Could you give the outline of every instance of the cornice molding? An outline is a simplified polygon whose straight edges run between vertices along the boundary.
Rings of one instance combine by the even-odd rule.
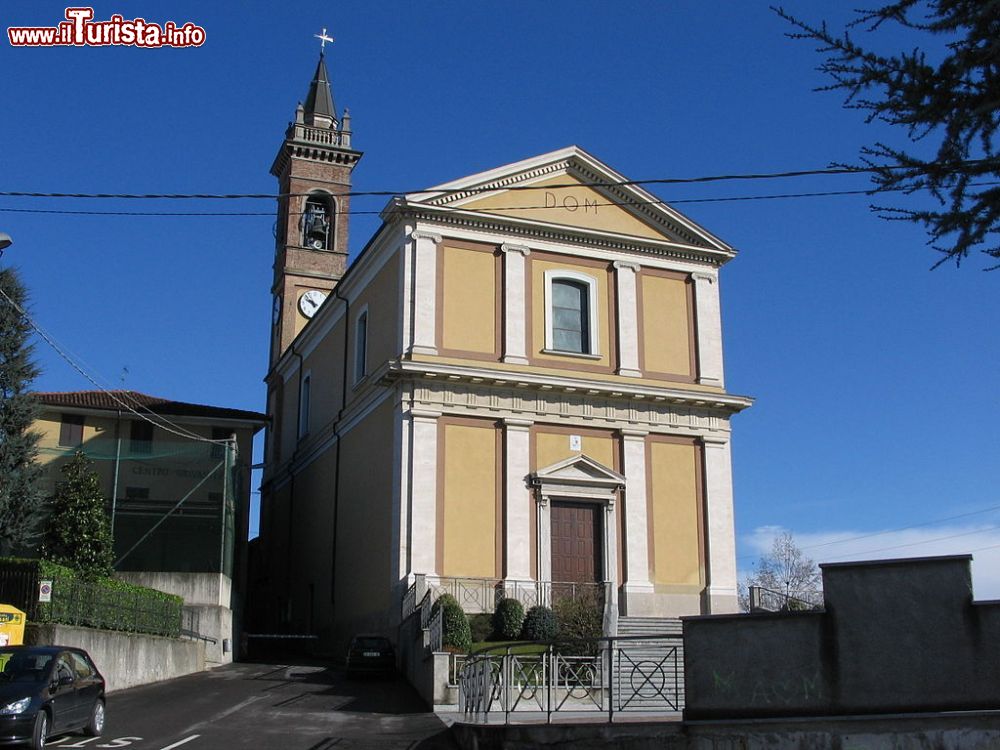
[[[543,222],[521,220],[515,217],[443,208],[425,204],[417,204],[396,198],[382,215],[387,221],[394,217],[401,220],[409,219],[431,223],[442,229],[452,226],[469,230],[510,235],[528,239],[537,239],[606,250],[641,253],[718,267],[735,257],[735,252],[726,252],[716,249],[676,243],[670,241],[641,238]]]
[[[597,397],[624,402],[650,402],[736,413],[752,405],[753,398],[725,393],[712,393],[617,382],[501,370],[405,360],[395,360],[387,364],[384,377],[388,379],[404,379],[437,380],[443,384],[483,386],[508,389],[537,391],[581,397]]]

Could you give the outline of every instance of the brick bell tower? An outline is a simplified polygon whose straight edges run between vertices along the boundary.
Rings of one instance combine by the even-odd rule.
[[[277,178],[280,194],[275,232],[276,250],[272,288],[273,304],[269,369],[273,365],[315,313],[346,270],[348,253],[348,223],[352,172],[363,153],[351,149],[350,113],[345,108],[342,119],[338,117],[322,50],[304,105],[300,102],[270,171]]]

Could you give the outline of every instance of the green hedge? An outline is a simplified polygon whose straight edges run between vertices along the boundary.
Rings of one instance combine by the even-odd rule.
[[[87,627],[176,637],[180,636],[183,599],[178,596],[109,578],[85,580],[70,568],[47,561],[0,558],[0,581],[19,579],[25,592],[17,600],[8,602],[28,611],[30,622],[43,623],[59,623]],[[53,581],[52,601],[47,603],[37,602],[38,583],[41,579]]]

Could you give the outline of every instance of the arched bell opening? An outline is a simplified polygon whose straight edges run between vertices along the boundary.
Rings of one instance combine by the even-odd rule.
[[[321,193],[312,193],[306,199],[301,221],[302,241],[302,246],[317,250],[330,250],[334,234],[335,220],[335,203],[331,196]]]

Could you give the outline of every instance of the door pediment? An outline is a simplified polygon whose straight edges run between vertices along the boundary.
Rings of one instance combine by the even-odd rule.
[[[539,489],[543,498],[552,495],[569,497],[598,498],[604,500],[612,499],[616,490],[625,486],[625,477],[584,454],[579,454],[537,471],[530,476],[531,484]]]

